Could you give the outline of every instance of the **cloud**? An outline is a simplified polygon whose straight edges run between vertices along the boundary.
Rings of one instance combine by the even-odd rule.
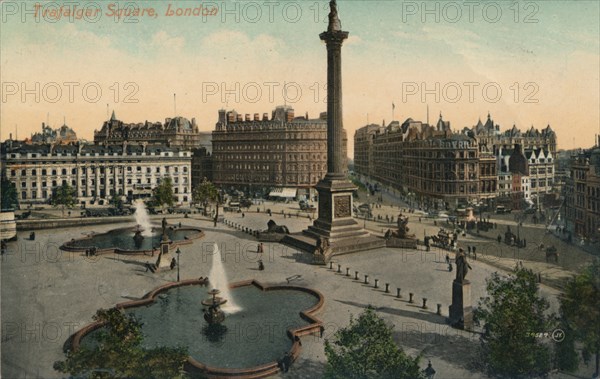
[[[184,46],[185,42],[185,38],[180,36],[181,37],[175,37],[170,35],[163,30],[161,30],[153,35],[152,40],[152,44],[159,47],[166,48],[173,48],[179,50]]]
[[[359,36],[353,34],[349,36],[347,41],[346,44],[347,45],[358,45],[362,44],[363,41],[362,40]]]

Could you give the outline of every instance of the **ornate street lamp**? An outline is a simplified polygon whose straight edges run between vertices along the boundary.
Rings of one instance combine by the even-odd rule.
[[[177,282],[181,281],[180,280],[180,256],[181,252],[179,248],[178,247],[176,251],[177,257]]]

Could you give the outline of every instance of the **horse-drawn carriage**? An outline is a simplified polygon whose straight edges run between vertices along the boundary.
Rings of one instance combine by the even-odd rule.
[[[442,248],[447,249],[453,248],[456,240],[456,234],[449,232],[442,228],[441,228],[437,235],[430,236],[431,244],[433,246]]]

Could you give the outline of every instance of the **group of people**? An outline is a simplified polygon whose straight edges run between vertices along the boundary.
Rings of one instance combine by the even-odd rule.
[[[264,251],[264,246],[262,242],[260,243],[259,243],[257,247],[258,263],[258,269],[261,271],[265,270],[264,269],[264,264],[262,259]]]
[[[86,257],[93,256],[97,255],[97,247],[93,247],[85,250],[85,255]]]

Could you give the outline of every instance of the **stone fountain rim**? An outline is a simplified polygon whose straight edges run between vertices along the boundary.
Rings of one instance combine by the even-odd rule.
[[[137,229],[137,225],[135,226],[129,226],[112,229],[102,233],[91,233],[84,237],[75,239],[65,242],[60,246],[60,250],[71,252],[85,252],[85,250],[89,248],[72,246],[72,242],[86,240],[113,232],[122,231],[134,231]],[[204,232],[199,228],[188,226],[184,226],[180,228],[175,229],[178,230],[196,231],[198,234],[188,239],[173,241],[175,240],[169,240],[169,248],[170,250],[182,245],[192,244],[194,240],[204,237]],[[139,255],[152,253],[152,250],[131,250],[121,249],[117,247],[98,249],[97,255],[108,254],[113,253],[118,254]],[[162,225],[156,224],[150,224],[154,227],[155,226],[160,229]]]
[[[230,289],[238,288],[253,285],[262,291],[285,290],[294,290],[309,293],[318,299],[317,303],[311,307],[300,312],[300,317],[309,323],[309,325],[287,330],[287,335],[292,341],[292,346],[289,353],[294,361],[299,356],[301,347],[300,336],[321,333],[324,328],[322,321],[313,314],[321,310],[324,304],[324,297],[320,291],[311,288],[286,284],[280,285],[270,285],[264,284],[254,279],[250,279],[229,284]],[[274,361],[258,366],[239,369],[232,369],[209,366],[201,363],[189,356],[185,366],[187,372],[199,372],[211,378],[218,378],[223,376],[241,378],[262,378],[270,376],[280,371],[278,363]],[[113,308],[123,310],[148,305],[155,302],[159,294],[174,288],[192,285],[208,285],[208,278],[201,278],[168,283],[158,287],[149,292],[140,299],[118,303]],[[85,326],[70,337],[68,341],[73,351],[77,351],[80,347],[81,339],[88,334],[104,325],[102,322],[96,321]]]

